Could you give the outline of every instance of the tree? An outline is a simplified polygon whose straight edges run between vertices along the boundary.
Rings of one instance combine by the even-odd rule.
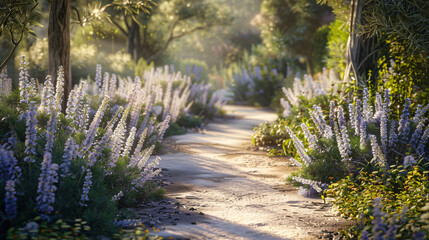
[[[0,38],[4,37],[9,39],[13,46],[11,50],[5,60],[1,63],[0,68],[1,73],[5,67],[12,57],[19,44],[22,42],[23,38],[27,33],[36,36],[34,32],[31,28],[33,26],[42,26],[37,21],[39,13],[36,9],[39,3],[38,0],[2,0],[0,3]]]
[[[57,79],[57,72],[62,65],[64,72],[64,98],[62,102],[62,111],[65,111],[69,93],[72,89],[72,83],[70,59],[70,25],[71,7],[70,0],[50,0],[49,16],[48,37],[48,50],[49,58],[48,73],[52,78],[54,82],[54,87]]]
[[[274,53],[279,52],[285,52],[290,58],[303,58],[306,64],[308,73],[312,75],[313,69],[312,55],[315,49],[314,48],[313,37],[317,30],[323,25],[328,23],[333,20],[331,9],[326,5],[320,5],[314,0],[264,0],[261,7],[261,14],[258,21],[261,28],[261,35],[265,46],[269,51]]]
[[[153,10],[150,15],[146,11],[136,12],[130,12],[123,8],[114,8],[106,9],[110,16],[110,20],[113,24],[126,39],[128,52],[133,56],[134,61],[138,61],[141,57],[149,62],[158,59],[166,50],[172,42],[197,31],[207,30],[215,26],[221,26],[230,23],[231,19],[227,12],[220,9],[216,4],[211,1],[203,0],[167,0],[163,1],[157,0],[154,4]]]

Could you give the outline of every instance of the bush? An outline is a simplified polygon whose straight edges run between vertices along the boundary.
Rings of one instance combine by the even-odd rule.
[[[426,168],[415,166],[414,168],[410,166],[405,167],[401,165],[397,166],[393,165],[388,168],[379,168],[375,171],[368,173],[363,171],[359,174],[349,176],[332,185],[325,193],[327,198],[333,203],[335,208],[343,217],[357,221],[358,225],[341,231],[342,235],[349,239],[353,239],[362,238],[364,235],[370,237],[383,236],[383,239],[416,239],[424,233],[427,237],[429,233],[428,221],[421,218],[425,205],[429,203],[427,199],[429,192],[428,172]]]

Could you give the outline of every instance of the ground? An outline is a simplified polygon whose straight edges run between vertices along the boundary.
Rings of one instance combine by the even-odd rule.
[[[296,169],[286,157],[268,158],[266,153],[252,149],[250,137],[255,126],[262,122],[275,120],[276,116],[272,111],[242,106],[227,106],[228,118],[211,123],[202,131],[172,137],[167,140],[169,151],[162,158],[160,166],[163,170],[163,179],[167,193],[165,200],[143,204],[135,210],[139,217],[151,219],[148,224],[152,224],[160,229],[159,236],[176,239],[305,239],[332,238],[339,227],[343,226],[347,223],[332,212],[331,208],[319,198],[305,198],[292,186],[285,184],[285,177]]]

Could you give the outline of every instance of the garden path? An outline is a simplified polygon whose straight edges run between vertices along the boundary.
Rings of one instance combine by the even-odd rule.
[[[136,210],[140,217],[153,216],[155,226],[160,229],[159,236],[176,239],[312,239],[324,237],[332,237],[332,233],[345,222],[334,216],[329,207],[320,199],[305,198],[299,195],[294,187],[286,185],[284,181],[286,175],[295,170],[286,157],[268,158],[264,152],[251,149],[250,137],[255,126],[264,121],[275,121],[276,115],[270,111],[244,106],[226,106],[229,118],[210,123],[203,131],[167,138],[168,153],[163,155],[160,166],[163,170],[163,179],[166,183],[167,199],[158,202],[147,204]]]

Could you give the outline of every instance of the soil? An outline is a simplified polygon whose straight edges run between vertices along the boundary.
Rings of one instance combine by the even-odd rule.
[[[300,195],[295,187],[286,184],[285,177],[296,169],[286,157],[267,157],[266,153],[252,149],[250,137],[255,126],[262,122],[275,120],[276,116],[272,111],[243,106],[226,106],[229,118],[220,119],[208,124],[204,130],[196,131],[183,135],[170,137],[166,140],[167,148],[166,153],[161,156],[162,179],[166,194],[166,199],[160,201],[141,204],[135,211],[140,218],[146,221],[146,225],[153,226],[161,230],[155,234],[166,239],[328,239],[335,237],[339,228],[348,223],[334,214],[329,204],[324,204],[321,198],[306,198]]]

